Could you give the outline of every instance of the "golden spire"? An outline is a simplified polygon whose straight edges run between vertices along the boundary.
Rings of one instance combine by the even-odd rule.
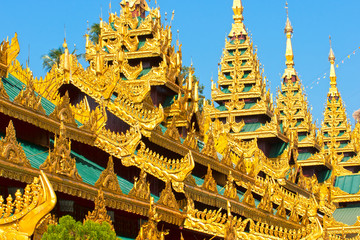
[[[285,71],[283,78],[287,77],[289,79],[296,74],[294,67],[294,56],[292,46],[291,37],[292,39],[293,28],[290,21],[288,13],[288,4],[286,3],[287,19],[285,28],[285,32],[287,40],[286,45],[286,55],[285,53],[287,69]]]
[[[330,73],[330,82],[331,88],[336,88],[337,84],[336,80],[337,80],[335,69],[335,56],[332,48],[331,41],[331,37],[329,37],[330,45],[330,47],[329,60],[331,64]]]
[[[232,24],[232,29],[229,35],[229,37],[237,36],[242,35],[246,35],[247,33],[245,29],[245,27],[243,23],[244,18],[243,15],[243,6],[241,0],[233,0],[233,8],[234,14],[233,18],[235,22],[235,23]]]
[[[70,69],[69,53],[68,46],[66,42],[66,38],[64,38],[63,49],[64,47],[64,70],[65,70],[69,71]]]

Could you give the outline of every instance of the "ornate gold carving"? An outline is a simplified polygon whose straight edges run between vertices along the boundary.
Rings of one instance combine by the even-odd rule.
[[[4,87],[3,82],[0,77],[0,98],[7,99],[9,99],[9,97]]]
[[[45,111],[42,106],[41,101],[41,96],[37,95],[35,92],[33,82],[31,79],[28,81],[28,85],[27,85],[25,90],[23,89],[15,98],[13,102],[20,105],[30,109],[34,110],[43,114],[45,114]]]
[[[188,132],[187,136],[184,141],[183,144],[184,145],[190,148],[194,149],[198,149],[197,146],[198,148],[196,136],[196,131],[194,123],[193,124],[191,130]]]
[[[231,170],[229,173],[227,182],[225,186],[224,196],[237,201],[239,200],[239,196],[237,195],[237,191],[236,187],[234,183],[234,179],[232,175]]]
[[[178,130],[176,126],[176,122],[175,117],[173,117],[170,125],[167,129],[164,135],[167,137],[168,137],[177,141],[180,141],[180,135]]]
[[[156,207],[154,207],[153,198],[151,198],[150,201],[149,214],[148,212],[149,218],[149,220],[141,226],[139,233],[135,240],[163,240],[165,239],[165,235],[168,235],[169,231],[167,229],[164,233],[164,231],[160,231],[157,229],[157,225],[160,220],[160,219],[156,211]]]
[[[210,132],[207,141],[205,144],[205,146],[202,150],[201,153],[202,153],[211,157],[215,159],[218,159],[217,152],[215,147],[215,143],[214,136],[211,130]]]
[[[243,128],[245,125],[245,124],[244,120],[240,121],[241,122],[236,122],[235,117],[235,116],[230,114],[228,120],[224,125],[223,123],[224,132],[227,133],[240,133]]]
[[[243,201],[242,202],[254,207],[255,207],[255,200],[252,194],[252,187],[251,183],[247,183],[247,189],[243,197]]]
[[[134,153],[141,139],[142,135],[138,126],[134,128],[131,127],[126,133],[116,133],[111,131],[104,128],[100,129],[94,144],[95,146],[116,157],[121,158],[130,155]]]
[[[183,192],[184,183],[183,182],[190,173],[194,167],[194,160],[191,151],[182,159],[169,159],[147,148],[143,142],[140,142],[140,147],[138,150],[136,155],[132,155],[128,157],[122,157],[122,163],[126,166],[130,166],[134,165],[166,182],[171,181],[173,185],[174,190],[178,192]]]
[[[0,78],[3,77],[7,77],[9,72],[9,69],[11,64],[16,58],[20,51],[20,48],[19,43],[17,37],[17,33],[14,34],[16,35],[12,38],[11,43],[11,45],[7,39],[7,41],[3,41],[0,46]]]
[[[99,178],[96,182],[95,185],[95,187],[104,189],[117,193],[122,193],[117,176],[114,171],[114,165],[112,156],[110,156],[109,159],[107,166],[107,167],[101,174]]]
[[[59,137],[55,137],[54,148],[52,151],[50,151],[48,156],[44,163],[40,165],[40,169],[53,174],[57,174],[78,180],[78,181],[82,181],[82,179],[78,172],[76,168],[76,160],[71,157],[71,141],[66,138],[66,130],[64,126],[63,122],[61,122],[60,133]]]
[[[224,230],[225,230],[224,235],[224,240],[233,240],[237,239],[236,226],[237,220],[236,222],[236,218],[234,222],[234,219],[231,213],[231,206],[228,200],[227,203],[227,211],[228,213],[227,218],[227,222],[225,223]]]
[[[271,200],[271,190],[268,186],[265,191],[265,193],[260,202],[258,206],[258,208],[263,209],[265,211],[270,212],[268,213],[273,213],[273,204]]]
[[[77,126],[76,122],[75,121],[74,114],[70,106],[70,99],[67,91],[64,96],[61,99],[59,103],[55,108],[55,109],[50,115],[50,117],[52,117],[56,119],[64,122],[64,123],[72,125]]]
[[[285,217],[287,216],[285,207],[284,202],[284,198],[282,198],[281,203],[279,206],[276,210],[276,216],[279,216],[283,218],[287,218]]]
[[[1,139],[0,142],[0,156],[5,159],[5,160],[16,164],[20,166],[31,167],[29,160],[27,159],[24,151],[21,146],[18,142],[16,138],[16,134],[12,121],[10,121],[8,126],[6,129],[6,134],[5,138]]]
[[[174,194],[172,191],[171,184],[170,182],[166,182],[166,184],[165,189],[161,192],[160,197],[157,203],[157,204],[166,206],[173,209],[178,210],[179,210],[179,206],[177,202]]]
[[[3,205],[4,199],[0,195],[0,238],[5,239],[14,239],[29,240],[40,220],[54,208],[56,203],[56,195],[49,181],[43,172],[41,171],[39,178],[35,177],[32,184],[26,186],[23,196],[19,190],[16,192],[14,202],[10,194],[7,199],[7,203]]]
[[[259,149],[257,143],[257,139],[255,138],[256,139],[246,142],[248,141],[239,141],[237,142],[242,152],[242,154],[238,160],[239,160],[236,164],[236,169],[250,176],[256,176],[261,169],[262,168],[259,163],[261,162],[265,162],[266,161],[266,157],[263,152]]]
[[[42,236],[45,232],[47,232],[49,224],[50,225],[57,225],[58,223],[58,221],[55,215],[49,213],[44,217],[41,219],[37,225],[32,238],[34,240],[41,240]]]
[[[140,174],[139,178],[135,177],[134,180],[134,185],[130,192],[129,191],[129,196],[133,196],[133,197],[141,199],[150,200],[150,183],[146,181],[146,178],[147,174],[142,168]]]
[[[215,193],[218,193],[217,186],[216,182],[212,175],[212,171],[210,165],[208,165],[207,174],[205,175],[204,182],[201,187],[202,188]]]
[[[225,103],[226,108],[230,111],[237,110],[242,110],[244,108],[245,104],[244,100],[239,100],[239,97],[235,94],[234,93],[231,97],[230,101]]]
[[[107,213],[105,201],[104,196],[104,194],[101,188],[98,191],[98,195],[95,199],[95,207],[93,211],[91,212],[89,211],[85,218],[84,222],[90,220],[94,222],[100,223],[107,222],[110,226],[113,231],[114,229],[111,218],[110,217]]]

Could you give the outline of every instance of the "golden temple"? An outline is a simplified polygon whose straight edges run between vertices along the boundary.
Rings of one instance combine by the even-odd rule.
[[[52,220],[68,214],[80,221],[108,222],[119,238],[124,240],[191,239],[259,240],[264,239],[360,239],[360,144],[360,122],[352,131],[337,84],[334,50],[330,47],[330,84],[321,130],[317,128],[312,118],[303,86],[295,67],[292,39],[293,28],[288,15],[285,27],[286,46],[284,75],[275,100],[270,93],[257,54],[244,23],[242,0],[233,0],[234,23],[228,36],[220,63],[217,82],[211,82],[211,100],[200,104],[199,87],[192,65],[186,78],[182,73],[183,67],[181,45],[173,46],[171,27],[162,25],[160,8],[153,8],[144,0],[121,0],[121,14],[111,13],[107,22],[101,19],[99,41],[93,43],[86,34],[86,60],[90,66],[84,69],[75,55],[70,54],[65,39],[63,45],[65,50],[58,64],[54,64],[45,77],[35,78],[29,68],[23,68],[17,58],[20,48],[16,34],[11,41],[2,41],[0,49],[0,234],[5,233],[0,239],[40,239]]]

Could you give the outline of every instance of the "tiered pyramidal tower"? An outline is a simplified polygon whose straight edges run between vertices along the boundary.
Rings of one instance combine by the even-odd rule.
[[[320,181],[325,180],[330,172],[331,166],[329,159],[326,155],[322,147],[323,143],[322,138],[316,136],[316,127],[312,120],[312,116],[309,110],[308,104],[301,81],[294,67],[294,55],[291,41],[293,29],[288,15],[287,18],[285,32],[287,40],[286,43],[286,68],[282,78],[281,88],[278,92],[277,101],[277,108],[280,113],[280,120],[283,126],[285,134],[289,136],[292,131],[296,131],[298,138],[298,151],[297,164],[302,167],[305,175],[310,176],[316,174]]]
[[[234,0],[233,5],[234,17],[234,22],[228,39],[225,39],[225,47],[221,61],[218,76],[218,86],[212,82],[212,98],[216,105],[209,106],[210,117],[217,126],[221,125],[221,131],[229,134],[237,140],[252,140],[256,138],[259,148],[264,152],[267,157],[273,158],[278,157],[285,148],[289,139],[283,134],[279,120],[279,113],[274,111],[272,100],[269,92],[266,88],[266,83],[263,77],[257,55],[256,50],[254,51],[253,44],[243,22],[243,6],[241,0]]]
[[[327,97],[327,101],[321,130],[324,136],[325,150],[330,156],[332,163],[338,166],[337,170],[341,172],[346,169],[354,173],[360,171],[360,162],[356,154],[355,138],[351,131],[351,127],[346,114],[346,110],[337,86],[337,78],[335,68],[335,56],[332,48],[330,48],[329,59],[331,65],[330,72],[330,88]],[[338,167],[343,167],[343,169]]]

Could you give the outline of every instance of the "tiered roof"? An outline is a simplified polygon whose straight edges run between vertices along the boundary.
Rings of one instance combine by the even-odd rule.
[[[210,106],[209,109],[211,119],[216,119],[224,123],[224,131],[237,139],[252,139],[256,137],[260,139],[265,138],[278,138],[287,143],[287,139],[282,133],[279,125],[277,121],[277,115],[274,111],[269,91],[266,88],[266,84],[262,75],[256,51],[254,53],[253,44],[245,28],[243,21],[243,7],[240,1],[234,1],[233,7],[234,15],[234,22],[228,39],[225,40],[225,47],[221,61],[221,67],[218,74],[218,86],[212,83],[212,99],[220,106],[214,107]]]
[[[331,65],[330,72],[330,88],[327,97],[327,101],[324,113],[324,119],[322,123],[321,131],[324,136],[325,150],[330,156],[332,164],[346,168],[355,172],[359,171],[360,161],[356,154],[356,137],[352,134],[351,127],[347,117],[345,107],[339,91],[337,87],[337,78],[335,70],[335,56],[332,48],[330,49],[329,60]],[[338,168],[338,173],[343,172],[342,168]]]
[[[85,70],[69,52],[65,41],[60,63],[54,66],[44,79],[34,79],[29,69],[23,69],[15,59],[19,49],[16,37],[11,44],[5,41],[0,49],[0,113],[4,120],[0,122],[1,133],[5,133],[4,121],[13,120],[0,142],[0,164],[2,178],[26,182],[41,169],[47,172],[55,190],[62,193],[59,200],[68,195],[80,205],[86,200],[96,200],[95,210],[87,216],[92,219],[111,222],[106,212],[115,214],[114,229],[119,231],[116,217],[127,215],[126,223],[149,217],[149,221],[138,227],[138,239],[160,239],[177,239],[210,238],[215,235],[227,239],[317,239],[323,235],[320,219],[326,220],[335,210],[327,185],[318,183],[316,178],[309,178],[293,166],[298,158],[297,149],[320,150],[314,137],[314,129],[301,86],[294,68],[291,44],[291,24],[287,22],[288,50],[286,55],[288,67],[284,74],[283,93],[278,99],[284,105],[275,111],[260,69],[260,65],[243,22],[243,8],[241,0],[233,0],[234,23],[226,45],[219,72],[219,87],[212,85],[212,97],[219,107],[206,105],[201,116],[198,111],[198,83],[194,80],[192,67],[186,80],[181,75],[181,46],[177,52],[171,44],[171,29],[161,25],[159,9],[150,9],[145,0],[122,0],[122,14],[110,14],[109,24],[101,20],[99,42],[92,44],[87,35],[86,58],[91,65]],[[158,231],[157,224],[160,220],[170,231]],[[289,106],[298,109],[299,103],[306,111],[292,113]],[[299,119],[300,125],[294,124],[292,118]],[[35,137],[28,137],[29,133],[34,133]],[[300,139],[304,135],[311,140]]]
[[[280,113],[280,120],[283,126],[285,134],[290,135],[291,131],[296,131],[298,136],[298,148],[299,154],[297,160],[298,164],[303,167],[324,166],[331,168],[329,160],[322,149],[322,138],[316,136],[316,127],[312,120],[312,116],[309,109],[303,86],[294,67],[294,57],[291,39],[292,37],[293,29],[290,20],[288,15],[285,28],[285,32],[287,40],[286,45],[286,68],[282,78],[281,88],[278,92],[277,103],[277,108]]]

